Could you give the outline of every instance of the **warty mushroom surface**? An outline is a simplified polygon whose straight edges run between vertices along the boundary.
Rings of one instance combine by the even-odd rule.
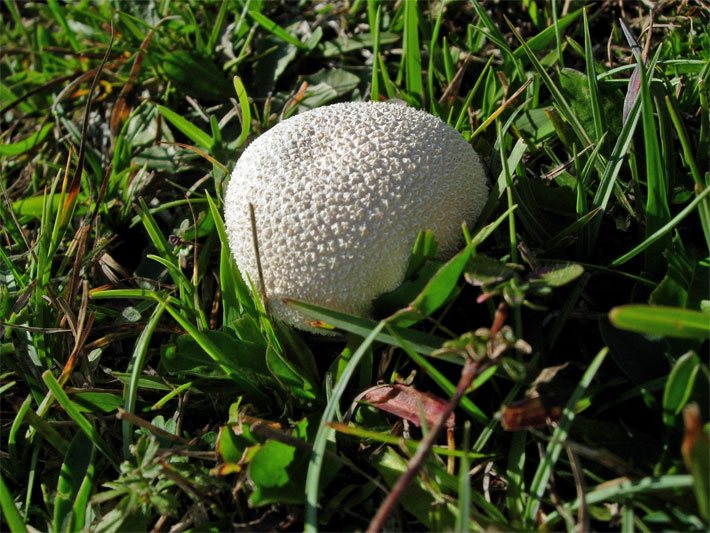
[[[354,102],[331,105],[304,112],[276,125],[249,145],[234,168],[225,199],[225,222],[233,255],[241,272],[257,285],[259,279],[248,204],[254,207],[259,251],[266,294],[273,315],[297,327],[313,331],[302,314],[283,302],[284,298],[297,299],[357,315],[368,315],[374,298],[396,288],[403,280],[413,244],[420,230],[431,229],[436,238],[441,258],[453,254],[461,239],[461,223],[475,221],[487,198],[485,173],[477,154],[459,133],[439,119],[423,111],[391,103]]]

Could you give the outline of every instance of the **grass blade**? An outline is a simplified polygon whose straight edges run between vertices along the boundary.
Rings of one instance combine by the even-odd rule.
[[[584,147],[593,144],[575,113],[560,90],[556,85],[534,53],[512,23],[506,19],[511,30],[520,43],[534,68],[537,72],[541,79],[552,95],[555,102],[564,118],[570,125],[581,142]]]
[[[636,495],[691,488],[694,482],[691,475],[666,475],[662,476],[648,477],[632,481],[625,478],[619,479],[617,483],[607,483],[585,494],[585,501],[587,505],[593,505],[608,501],[623,501]],[[560,518],[559,512],[555,511],[549,514],[543,525],[548,526]],[[579,506],[581,501],[577,500],[563,506],[566,511],[575,511]]]
[[[210,152],[214,144],[212,137],[196,126],[178,114],[164,106],[158,104],[157,107],[162,116],[166,119],[187,137],[201,147]]]
[[[111,450],[105,443],[99,434],[89,421],[84,416],[78,407],[68,396],[50,370],[46,370],[42,375],[43,380],[56,400],[74,421],[82,432],[86,435],[93,444],[109,461],[116,470],[119,470],[119,465],[114,456]]]
[[[665,236],[697,207],[703,203],[710,192],[710,188],[706,188],[699,194],[683,209],[672,219],[654,233],[646,238],[645,240],[628,252],[617,258],[610,263],[611,266],[619,266],[634,257]]]
[[[53,518],[53,527],[55,532],[64,531],[76,531],[83,528],[76,523],[78,516],[83,517],[85,513],[87,500],[84,493],[83,502],[78,502],[82,487],[88,486],[90,488],[93,482],[95,449],[90,439],[83,433],[79,432],[73,438],[61,468],[59,479],[57,483],[57,495],[55,499]]]
[[[666,425],[672,427],[675,421],[676,416],[681,412],[687,403],[693,390],[697,374],[700,369],[700,359],[694,351],[688,351],[677,360],[668,377],[664,390],[662,402],[663,408],[663,418]]]
[[[429,56],[427,75],[427,87],[429,103],[429,109],[432,114],[437,114],[436,100],[434,96],[434,88],[435,68],[434,63],[435,53],[443,16],[443,13],[446,6],[446,2],[442,2],[433,28],[428,52]],[[441,54],[448,54],[448,50],[444,50]]]
[[[23,533],[27,531],[27,529],[17,508],[11,493],[5,483],[4,478],[0,474],[0,504],[5,522],[12,533]]]
[[[599,93],[595,68],[595,64],[587,14],[586,6],[583,11],[585,53],[586,71],[593,120],[595,128],[595,140],[600,143],[605,131],[599,101]]]
[[[315,533],[318,528],[318,510],[320,478],[324,455],[327,443],[335,433],[334,429],[329,425],[333,420],[341,398],[361,360],[384,327],[387,322],[381,321],[370,332],[353,355],[343,371],[334,389],[321,418],[320,424],[313,445],[312,453],[310,458],[305,488],[306,500],[306,509],[304,530],[309,533]]]
[[[253,19],[258,24],[278,38],[285,42],[303,50],[307,50],[308,49],[307,45],[291,34],[269,18],[257,11],[250,10],[249,14]]]
[[[379,63],[378,59],[379,55],[380,39],[381,6],[377,6],[374,18],[370,22],[370,31],[373,37],[373,55],[371,79],[370,98],[371,101],[379,101],[380,99],[379,81],[378,70]],[[368,0],[368,15],[374,8],[375,0]]]
[[[404,25],[404,48],[403,53],[405,57],[406,87],[409,94],[415,97],[418,104],[421,104],[423,96],[423,90],[420,47],[419,48],[418,9],[416,0],[405,0]]]
[[[164,301],[158,304],[145,327],[141,333],[136,343],[131,360],[131,376],[129,384],[124,390],[124,410],[132,414],[134,413],[138,390],[138,383],[144,367],[149,344],[156,327],[168,303]],[[132,425],[128,419],[122,420],[123,454],[124,460],[128,460],[133,456],[130,452],[130,446],[132,442]]]
[[[534,524],[541,501],[556,462],[563,448],[573,421],[574,421],[576,405],[586,391],[603,362],[608,352],[608,348],[603,348],[595,357],[588,367],[565,406],[562,417],[552,436],[551,440],[546,449],[544,457],[537,470],[531,484],[530,493],[526,505],[524,519],[530,524]]]
[[[469,442],[470,438],[470,432],[471,426],[468,420],[464,425],[463,448],[463,454],[460,460],[459,469],[459,501],[457,518],[456,523],[456,531],[461,533],[470,531],[471,484],[470,480],[468,451],[470,446]]]
[[[683,338],[705,339],[710,338],[710,313],[701,311],[673,307],[635,304],[630,304],[613,308],[609,313],[609,319],[615,327],[622,329],[650,335]]]
[[[251,121],[251,115],[248,97],[246,90],[241,80],[238,76],[234,76],[233,81],[239,104],[241,113],[241,123],[242,127],[238,138],[236,142],[236,147],[239,148],[246,142],[250,131]]]

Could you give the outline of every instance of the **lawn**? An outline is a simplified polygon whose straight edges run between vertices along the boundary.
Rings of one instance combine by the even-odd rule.
[[[710,416],[708,341],[710,337],[710,40],[708,7],[702,2],[661,2],[650,12],[647,2],[374,0],[277,2],[264,0],[8,1],[0,3],[0,499],[3,531],[433,530],[706,531],[710,525]],[[377,299],[369,316],[355,316],[311,302],[287,302],[331,335],[300,331],[273,317],[257,281],[241,275],[230,251],[224,223],[224,198],[231,171],[248,145],[278,123],[328,103],[390,100],[429,112],[459,132],[485,162],[490,192],[479,218],[462,228],[458,253],[438,258],[432,232],[419,233],[402,287]]]

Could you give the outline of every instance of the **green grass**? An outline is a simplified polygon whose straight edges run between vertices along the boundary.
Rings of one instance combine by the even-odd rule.
[[[411,427],[404,433],[397,417],[365,405],[349,411],[353,398],[377,383],[401,382],[444,399],[454,396],[466,356],[478,361],[481,370],[460,403],[450,441],[442,436],[387,522],[391,530],[571,530],[707,530],[710,506],[708,333],[710,329],[710,108],[710,36],[696,5],[670,4],[655,12],[650,47],[644,52],[649,14],[643,4],[624,3],[626,28],[614,3],[561,3],[513,1],[275,3],[261,0],[37,3],[9,1],[0,5],[0,497],[3,530],[213,530],[279,528],[318,530],[365,529],[430,429]],[[290,304],[341,334],[319,338],[273,321],[233,262],[220,212],[230,170],[248,143],[285,118],[333,102],[392,98],[427,110],[453,126],[478,150],[491,173],[491,193],[479,221],[462,229],[462,251],[446,262],[434,260],[432,235],[423,232],[414,248],[406,284],[380,301],[373,317],[355,317],[305,302]]]

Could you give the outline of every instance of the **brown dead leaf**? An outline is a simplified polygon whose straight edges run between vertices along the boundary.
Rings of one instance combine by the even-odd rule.
[[[355,401],[367,403],[381,410],[397,416],[410,422],[419,428],[420,424],[420,413],[424,414],[427,424],[431,427],[435,425],[447,405],[447,401],[427,392],[420,391],[410,386],[399,384],[391,384],[372,387],[357,397]],[[452,429],[455,425],[455,415],[452,413],[446,422],[446,427]]]

